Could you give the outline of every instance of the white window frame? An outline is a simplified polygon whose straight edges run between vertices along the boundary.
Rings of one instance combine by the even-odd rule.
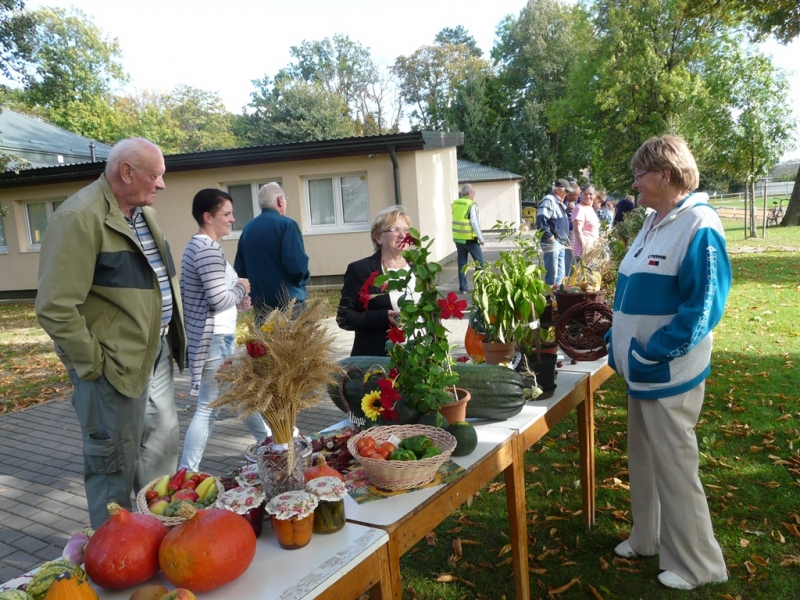
[[[230,186],[240,186],[249,185],[251,189],[251,197],[253,213],[253,218],[255,218],[261,213],[261,209],[258,203],[258,190],[263,186],[271,182],[276,182],[282,186],[282,179],[279,177],[268,177],[266,178],[260,178],[254,181],[234,181],[223,184],[224,190],[230,194]],[[222,240],[238,240],[246,223],[240,225],[238,220],[234,226],[239,226],[240,229],[231,231],[229,235],[223,237]]]
[[[370,231],[372,225],[369,208],[369,190],[367,172],[344,172],[346,173],[324,174],[303,177],[303,189],[307,219],[305,233],[312,234],[332,234],[356,232]],[[344,213],[341,194],[341,177],[363,177],[365,187],[367,194],[367,218],[365,222],[348,224],[344,222]],[[335,224],[314,225],[311,222],[311,206],[310,181],[331,179],[333,183],[333,195]]]
[[[8,241],[7,237],[7,233],[5,229],[5,217],[0,213],[0,229],[2,229],[3,235],[3,239],[4,243],[0,243],[0,254],[8,254],[8,247],[7,245]]]
[[[30,223],[29,206],[33,204],[45,203],[46,217],[48,223],[52,218],[55,211],[59,206],[53,206],[57,203],[59,205],[66,200],[66,196],[61,198],[39,199],[27,201],[23,202],[23,213],[25,224],[27,251],[32,252],[37,252],[41,250],[41,243],[34,241]]]

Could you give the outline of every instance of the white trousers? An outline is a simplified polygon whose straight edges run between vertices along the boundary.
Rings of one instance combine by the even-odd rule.
[[[686,393],[655,400],[639,400],[628,397],[628,458],[633,527],[629,540],[632,549],[640,555],[659,555],[660,569],[674,572],[691,584],[700,585],[722,579],[726,574],[726,567],[720,546],[714,536],[707,500],[699,476],[699,453],[694,430],[702,408],[705,386],[704,382]]]

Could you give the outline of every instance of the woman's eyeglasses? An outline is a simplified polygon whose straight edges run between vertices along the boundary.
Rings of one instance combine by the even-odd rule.
[[[383,230],[382,229],[382,233],[390,233],[394,235],[401,234],[405,235],[409,234],[410,230],[411,229],[405,228],[393,227]]]

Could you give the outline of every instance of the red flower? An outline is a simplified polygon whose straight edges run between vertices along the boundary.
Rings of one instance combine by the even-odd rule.
[[[384,408],[383,413],[382,411],[381,416],[384,421],[391,422],[397,420],[397,412],[392,408]]]
[[[461,363],[465,363],[469,361],[470,357],[468,356],[459,356],[456,360],[456,362]]]
[[[401,343],[405,341],[405,336],[403,331],[399,328],[393,325],[388,331],[387,338],[394,343]]]
[[[457,296],[455,292],[450,292],[445,299],[437,300],[442,311],[442,318],[447,319],[453,317],[459,319],[463,318],[467,304],[467,300],[458,300]]]
[[[246,347],[248,355],[253,358],[258,358],[264,356],[266,353],[266,347],[262,344],[258,342],[247,342]]]
[[[394,386],[392,380],[384,378],[379,380],[377,383],[381,393],[381,403],[384,408],[393,408],[395,402],[400,399],[400,395]]]
[[[415,238],[409,233],[407,233],[401,243],[401,248],[404,248],[411,245],[415,245],[419,243],[419,240]]]
[[[364,310],[368,310],[368,306],[370,299],[374,296],[369,292],[370,287],[374,284],[375,279],[379,276],[380,272],[378,271],[373,271],[361,287],[359,293],[359,302],[364,306]]]
[[[395,380],[399,374],[399,369],[396,367],[392,367],[386,376],[390,379],[394,381]]]

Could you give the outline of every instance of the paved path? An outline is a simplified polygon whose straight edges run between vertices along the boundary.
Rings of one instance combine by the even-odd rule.
[[[0,584],[39,565],[43,561],[58,558],[70,535],[89,523],[82,477],[82,454],[80,430],[68,397],[4,415],[0,419]],[[244,464],[243,449],[254,441],[242,423],[232,413],[223,412],[217,421],[203,458],[202,469],[220,476]],[[298,427],[302,433],[316,432],[343,419],[344,415],[330,400],[326,400],[298,416]],[[176,381],[176,403],[179,409],[181,441],[193,415],[194,405],[188,394],[188,377],[180,374]],[[333,319],[328,319],[328,325],[336,339],[337,353],[342,357],[348,356],[352,345],[352,333],[340,330]],[[445,293],[458,290],[456,262],[452,260],[443,266],[439,288]],[[462,353],[466,320],[450,321],[445,324],[451,329],[451,341],[459,346],[454,353]],[[488,235],[484,252],[488,260],[495,260],[500,249],[508,245],[497,241],[496,236]]]

